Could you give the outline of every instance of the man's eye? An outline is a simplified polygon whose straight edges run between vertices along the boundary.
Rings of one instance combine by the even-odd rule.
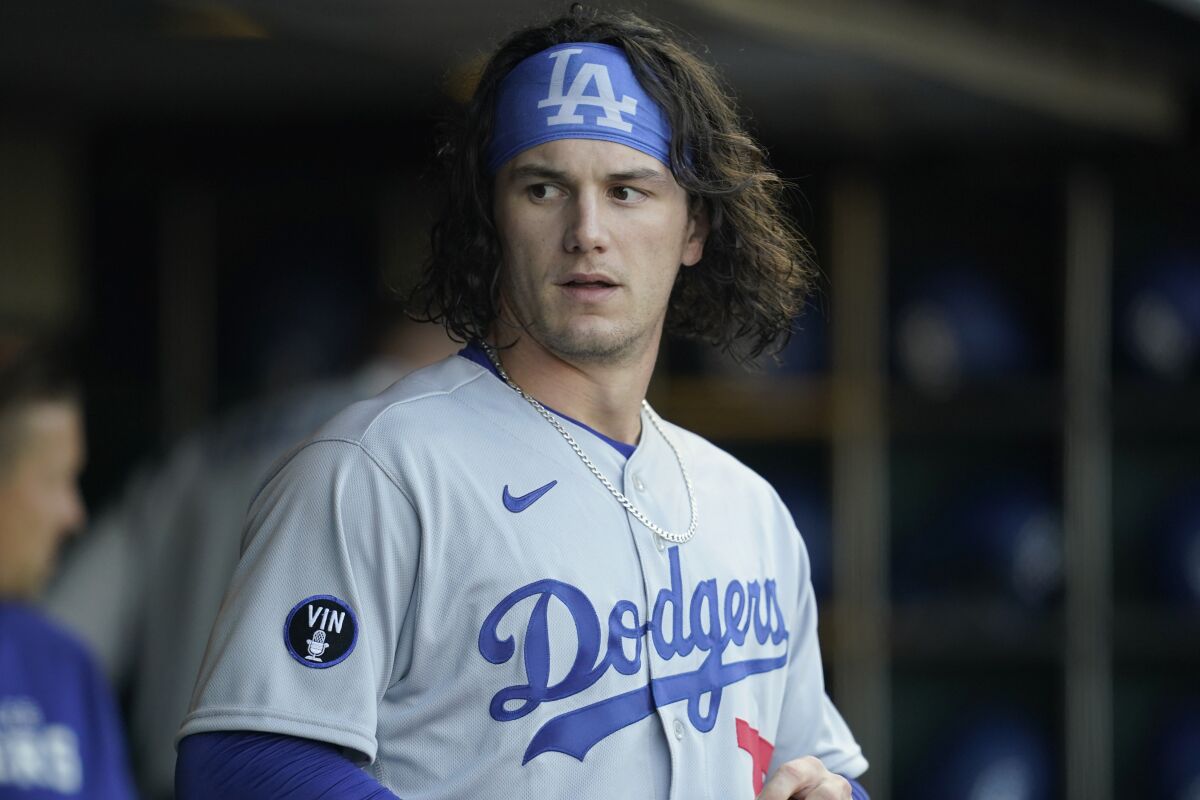
[[[648,196],[643,191],[627,186],[617,186],[612,189],[612,196],[619,201],[626,202],[636,202]]]
[[[552,185],[548,184],[535,184],[530,186],[527,190],[531,198],[538,200],[550,199],[561,195],[561,191]]]

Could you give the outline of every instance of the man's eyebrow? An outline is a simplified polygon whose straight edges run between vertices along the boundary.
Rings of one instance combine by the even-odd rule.
[[[640,180],[644,181],[665,182],[667,177],[662,171],[651,168],[639,168],[623,172],[613,173],[608,176],[609,181],[636,181]]]

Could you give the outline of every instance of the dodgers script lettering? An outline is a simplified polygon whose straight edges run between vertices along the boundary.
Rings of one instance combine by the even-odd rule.
[[[655,709],[686,700],[689,721],[700,733],[710,731],[716,723],[723,687],[753,675],[782,668],[787,662],[786,647],[777,656],[724,662],[728,648],[742,649],[751,634],[760,645],[783,645],[789,637],[774,580],[727,583],[722,594],[715,579],[701,580],[688,595],[683,591],[679,547],[669,549],[670,587],[660,590],[649,619],[643,626],[637,605],[627,599],[616,602],[607,616],[607,638],[602,642],[602,621],[591,601],[581,589],[553,578],[536,581],[511,592],[487,615],[479,634],[479,651],[491,664],[505,664],[517,654],[514,637],[499,638],[500,623],[525,599],[535,598],[525,630],[522,653],[527,683],[505,687],[493,696],[489,710],[495,720],[508,723],[526,716],[541,705],[570,697],[591,688],[610,669],[627,676],[641,671],[643,638],[646,632],[658,656],[667,662],[697,650],[707,654],[697,670],[653,679],[648,684],[552,718],[535,733],[525,753],[524,763],[546,751],[563,752],[582,761],[588,750],[609,735],[652,714]],[[548,615],[553,602],[566,609],[575,628],[576,652],[566,675],[557,683],[550,682],[551,646]],[[702,699],[708,695],[707,712],[701,713]],[[627,640],[634,655],[627,655]]]

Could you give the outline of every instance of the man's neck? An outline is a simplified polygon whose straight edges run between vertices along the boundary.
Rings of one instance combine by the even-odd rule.
[[[592,361],[572,362],[546,349],[525,333],[512,347],[494,351],[511,380],[540,402],[574,419],[615,440],[637,445],[641,430],[640,410],[654,367],[657,345],[647,355],[632,362],[613,365]]]

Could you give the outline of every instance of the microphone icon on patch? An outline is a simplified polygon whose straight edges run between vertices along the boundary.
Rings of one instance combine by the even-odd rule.
[[[312,638],[307,640],[308,650],[309,655],[305,656],[305,659],[316,662],[322,662],[321,657],[329,646],[326,640],[326,634],[324,630],[319,630],[314,633]]]

